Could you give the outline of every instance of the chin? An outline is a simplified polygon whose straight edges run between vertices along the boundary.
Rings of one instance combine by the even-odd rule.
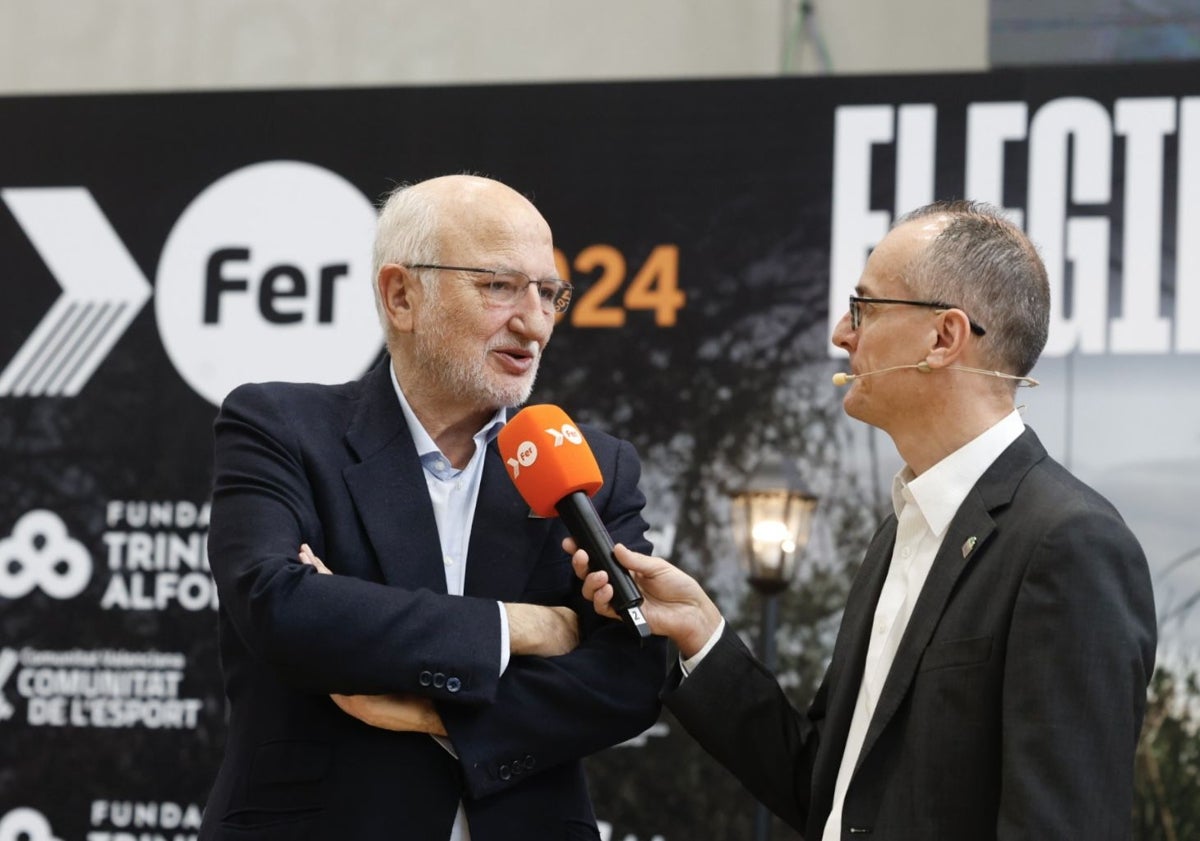
[[[870,422],[863,410],[862,401],[856,399],[856,394],[854,390],[856,386],[852,384],[851,389],[843,398],[843,409],[845,414],[849,417],[866,423]]]
[[[531,376],[528,381],[512,382],[501,384],[493,384],[489,391],[491,402],[496,406],[521,406],[529,400],[533,389],[534,382]]]

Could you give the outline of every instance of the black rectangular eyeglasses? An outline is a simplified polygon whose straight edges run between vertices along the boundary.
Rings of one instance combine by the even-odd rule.
[[[565,313],[572,299],[573,286],[569,282],[556,278],[534,279],[522,272],[514,270],[492,269],[434,264],[406,264],[406,268],[470,273],[488,275],[490,279],[476,285],[484,300],[496,306],[509,306],[516,302],[521,294],[532,284],[536,287],[544,312]]]
[[[849,310],[852,329],[858,330],[862,322],[862,312],[861,308],[863,304],[880,305],[903,305],[916,306],[942,310],[957,309],[963,309],[954,305],[941,302],[931,301],[866,297],[866,296],[849,295]],[[973,321],[968,314],[968,320],[971,331],[978,336],[982,336],[986,334],[985,328]]]

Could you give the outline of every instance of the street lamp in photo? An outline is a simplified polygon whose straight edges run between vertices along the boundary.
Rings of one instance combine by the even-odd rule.
[[[749,584],[760,596],[762,609],[759,645],[759,655],[764,666],[773,674],[777,669],[776,633],[778,621],[778,597],[790,584],[795,574],[798,560],[808,542],[813,514],[819,500],[794,477],[781,470],[770,470],[759,473],[748,487],[731,494],[733,531]],[[770,837],[770,815],[765,806],[759,804],[756,809],[753,839],[764,841]]]

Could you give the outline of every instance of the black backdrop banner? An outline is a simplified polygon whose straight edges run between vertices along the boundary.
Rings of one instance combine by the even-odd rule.
[[[785,683],[803,705],[828,655],[846,586],[881,507],[894,462],[887,440],[844,420],[828,375],[842,365],[827,340],[870,249],[896,214],[935,198],[970,196],[1008,207],[1043,249],[1055,288],[1054,330],[1026,416],[1057,456],[1115,500],[1146,545],[1158,587],[1165,656],[1199,638],[1186,607],[1200,585],[1194,524],[1200,402],[1200,66],[1176,64],[933,76],[0,98],[0,596],[0,840],[193,838],[222,747],[224,715],[206,549],[212,420],[221,397],[241,381],[276,379],[336,382],[358,377],[383,350],[369,289],[373,204],[396,184],[463,170],[499,178],[532,198],[553,226],[561,268],[582,290],[553,337],[534,397],[635,441],[643,458],[656,548],[709,583],[736,624],[756,639],[755,609],[730,542],[727,492],[772,454],[792,460],[821,498],[817,525],[778,630]],[[619,751],[639,751],[643,761],[614,766],[597,756],[590,767],[604,835],[617,839],[742,838],[750,832],[749,799],[667,719]]]

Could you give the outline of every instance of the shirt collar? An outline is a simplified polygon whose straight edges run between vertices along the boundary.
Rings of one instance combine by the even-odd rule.
[[[389,363],[389,371],[391,380],[418,453],[423,463],[428,462],[431,455],[444,456],[417,417],[398,382],[394,366]],[[505,407],[500,407],[495,413],[473,436],[477,446],[489,444],[498,435],[500,430],[507,423],[507,413]]]
[[[892,499],[897,518],[907,503],[915,504],[925,520],[932,534],[940,539],[968,494],[984,473],[1006,448],[1024,432],[1024,424],[1018,411],[1015,410],[971,441],[938,462],[918,477],[907,465],[893,478]]]

